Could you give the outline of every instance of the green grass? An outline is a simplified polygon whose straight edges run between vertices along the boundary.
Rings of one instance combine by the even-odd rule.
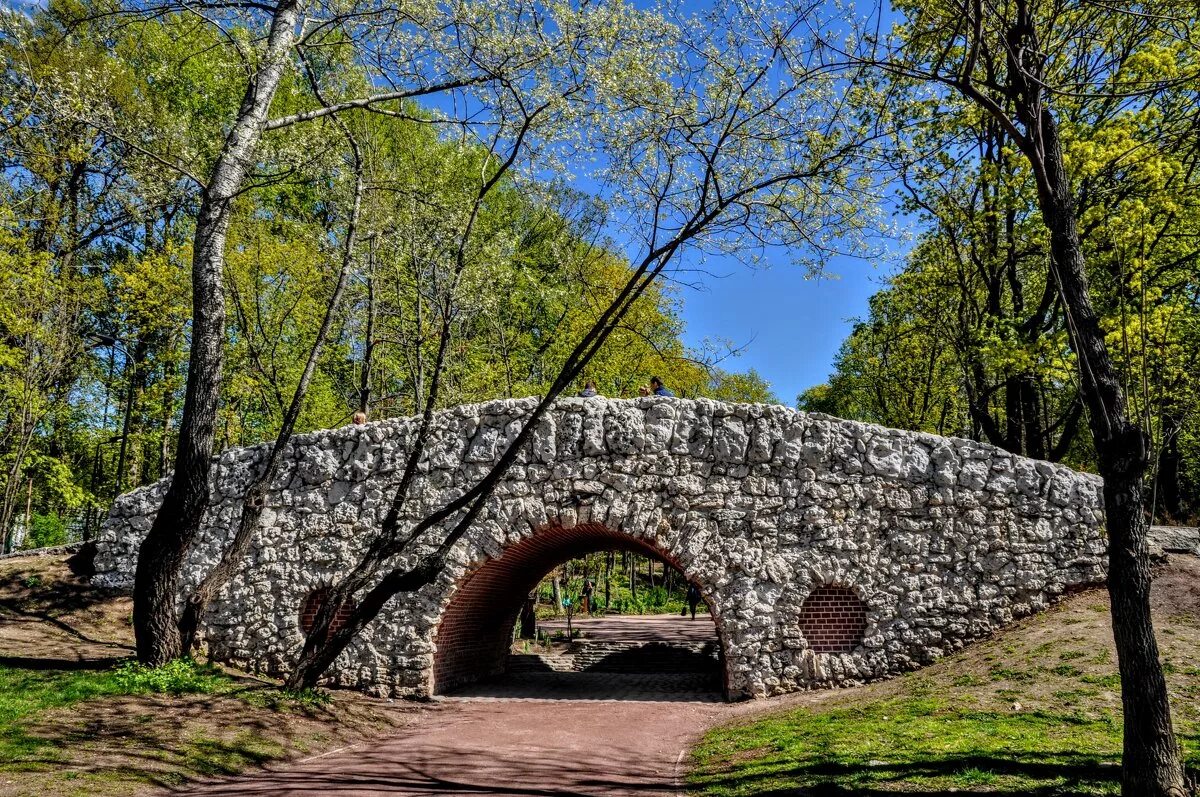
[[[209,776],[234,775],[253,765],[261,765],[280,757],[286,752],[281,745],[267,740],[252,732],[243,732],[230,742],[226,742],[202,736],[198,736],[188,740],[183,747],[183,755],[187,768],[202,775]]]
[[[1121,750],[1120,720],[1111,714],[983,711],[933,697],[896,697],[836,710],[801,709],[754,722],[711,730],[698,748],[691,784],[698,793],[713,797],[790,794],[801,787],[832,795],[866,791],[930,792],[955,789],[1014,794],[1094,795],[1119,793],[1117,761]]]
[[[31,735],[28,728],[46,711],[102,697],[161,693],[178,694],[193,693],[215,694],[229,692],[235,688],[234,681],[214,668],[183,660],[155,669],[128,662],[111,669],[98,671],[36,670],[0,666],[0,767],[38,755],[44,748],[56,746],[54,740]]]
[[[130,661],[106,670],[40,670],[0,667],[0,783],[4,773],[37,773],[54,795],[124,794],[147,784],[176,788],[184,786],[198,776],[229,775],[283,756],[288,752],[281,743],[254,730],[244,730],[231,738],[217,739],[198,731],[180,738],[154,738],[152,730],[134,755],[145,760],[146,766],[105,766],[103,761],[82,769],[65,765],[73,761],[64,746],[66,739],[58,723],[47,719],[49,712],[89,701],[153,694],[174,696],[198,695],[234,698],[264,711],[311,714],[330,705],[332,697],[321,690],[287,690],[268,685],[240,683],[216,668],[181,659],[160,668],[146,668]],[[133,718],[148,727],[157,719],[152,713]]]

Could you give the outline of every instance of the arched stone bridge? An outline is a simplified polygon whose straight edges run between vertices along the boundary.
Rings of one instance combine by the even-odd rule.
[[[555,405],[438,580],[414,595],[396,597],[334,665],[332,682],[392,695],[425,696],[502,670],[520,600],[554,565],[588,551],[625,547],[664,559],[699,584],[717,623],[729,696],[763,696],[816,686],[861,682],[927,664],[1021,615],[1043,608],[1068,589],[1103,581],[1100,479],[1052,464],[1024,459],[985,444],[888,429],[780,407],[652,397],[632,400],[564,399]],[[303,643],[301,614],[312,593],[347,571],[378,529],[417,423],[411,418],[301,435],[292,442],[245,565],[212,605],[205,630],[212,657],[250,670],[286,673]],[[536,404],[529,398],[458,407],[437,414],[428,458],[407,502],[412,520],[438,508],[486,472]],[[235,526],[249,473],[265,452],[262,446],[225,451],[213,473],[211,510],[185,572],[189,584],[212,564]],[[120,496],[100,536],[96,581],[113,586],[131,584],[136,550],[161,499],[162,483]]]

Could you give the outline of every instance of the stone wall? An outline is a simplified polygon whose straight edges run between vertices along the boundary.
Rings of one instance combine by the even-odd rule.
[[[725,656],[726,684],[732,696],[763,696],[816,686],[857,683],[924,665],[1020,616],[1041,609],[1067,590],[1104,579],[1100,480],[1057,465],[1023,459],[981,443],[894,430],[779,407],[651,397],[637,400],[564,399],[555,406],[435,583],[415,594],[396,597],[334,665],[330,681],[383,694],[421,696],[432,692],[439,623],[462,583],[522,540],[541,543],[574,528],[570,542],[543,545],[521,567],[543,573],[578,550],[611,548],[622,540],[656,551],[700,585],[716,621]],[[412,418],[300,435],[291,443],[245,565],[214,603],[205,630],[213,658],[256,671],[285,673],[304,642],[299,616],[309,594],[345,573],[378,529],[416,425]],[[438,414],[427,463],[412,489],[406,517],[413,521],[455,497],[486,472],[536,403],[527,398],[458,407]],[[201,539],[187,558],[186,587],[214,563],[236,523],[244,487],[264,448],[230,450],[221,456],[212,476],[212,503]],[[120,496],[100,536],[96,581],[112,587],[131,584],[137,546],[149,527],[164,488],[161,483]],[[824,585],[847,587],[866,605],[866,628],[860,643],[848,652],[816,653],[799,628],[800,609],[811,592]],[[524,594],[497,594],[499,625],[514,612]]]

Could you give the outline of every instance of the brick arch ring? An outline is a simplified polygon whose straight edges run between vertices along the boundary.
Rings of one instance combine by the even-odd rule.
[[[448,593],[438,622],[433,631],[433,664],[430,688],[431,694],[441,694],[450,689],[502,673],[508,655],[512,632],[524,599],[553,568],[571,559],[599,551],[627,550],[656,559],[672,567],[697,584],[714,620],[722,651],[724,647],[720,607],[714,592],[701,574],[689,572],[670,552],[643,538],[613,529],[601,523],[587,522],[565,526],[559,523],[547,523],[532,534],[504,548],[500,555],[485,560],[462,576]],[[721,655],[724,690],[729,693],[729,677]]]

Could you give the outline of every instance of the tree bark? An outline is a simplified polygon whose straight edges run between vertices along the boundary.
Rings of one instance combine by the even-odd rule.
[[[1168,694],[1150,613],[1150,575],[1144,483],[1149,462],[1148,439],[1142,427],[1130,421],[1118,373],[1108,353],[1099,320],[1091,303],[1074,202],[1056,123],[1050,111],[1043,106],[1036,116],[1030,108],[1027,127],[1039,131],[1043,155],[1038,205],[1050,235],[1051,265],[1069,315],[1070,337],[1080,370],[1081,392],[1088,409],[1099,469],[1104,479],[1104,498],[1109,547],[1108,586],[1121,681],[1124,718],[1123,794],[1129,797],[1185,797],[1182,764],[1172,725]]]
[[[1108,353],[1105,338],[1090,297],[1084,253],[1079,234],[1076,201],[1063,154],[1062,142],[1051,107],[1053,94],[1046,89],[1046,61],[1036,27],[1041,23],[1030,0],[1018,0],[1006,11],[997,11],[976,0],[963,6],[968,30],[964,61],[955,75],[942,79],[1005,127],[1028,161],[1036,182],[1039,211],[1050,238],[1050,276],[1058,288],[1064,308],[1071,347],[1076,354],[1081,396],[1088,413],[1103,489],[1109,548],[1108,586],[1121,682],[1124,714],[1123,794],[1129,797],[1185,797],[1182,762],[1172,727],[1169,702],[1150,613],[1150,582],[1144,481],[1149,461],[1147,433],[1129,418],[1119,375]],[[990,62],[992,50],[986,46],[985,14],[1002,14],[1003,41],[995,43],[1003,61],[1004,84],[996,82],[1002,64]],[[977,67],[989,77],[986,85],[973,82]],[[1015,111],[1016,125],[1007,109]]]
[[[1155,493],[1161,496],[1162,517],[1168,521],[1176,521],[1182,518],[1185,512],[1182,498],[1181,481],[1181,472],[1182,456],[1179,445],[1180,422],[1178,417],[1172,413],[1168,413],[1163,417],[1162,430],[1163,442],[1161,446],[1155,471],[1156,484]]]
[[[352,149],[355,166],[355,185],[342,254],[342,260],[335,285],[328,301],[323,318],[275,440],[260,471],[247,488],[236,534],[217,565],[208,573],[186,601],[180,623],[182,650],[186,653],[193,649],[201,620],[216,593],[230,580],[246,555],[265,506],[266,494],[279,469],[281,453],[291,439],[313,376],[322,354],[340,304],[353,262],[364,186],[361,155],[357,144],[347,129],[343,128]]]
[[[139,337],[131,352],[126,349],[126,366],[129,370],[117,465],[115,494],[119,495],[126,484],[137,486],[139,482],[133,475],[134,468],[129,461],[129,441],[133,431],[133,418],[143,378],[143,364],[149,352],[148,343]]]
[[[375,347],[374,330],[377,319],[377,307],[375,287],[375,270],[376,238],[371,238],[368,255],[367,298],[367,314],[360,379],[359,398],[359,410],[369,418],[371,393],[370,386],[373,356]]]
[[[193,308],[192,337],[187,384],[174,461],[174,473],[152,527],[140,548],[134,586],[134,627],[138,659],[144,664],[158,667],[183,654],[177,603],[181,565],[197,534],[208,504],[213,438],[222,373],[225,317],[223,273],[227,232],[234,201],[242,185],[263,132],[270,104],[286,67],[288,54],[294,45],[300,10],[297,0],[282,0],[274,11],[263,60],[247,86],[239,111],[203,192],[196,222],[192,268]]]
[[[605,612],[611,610],[611,585],[612,569],[615,562],[615,552],[610,551],[606,553],[605,564]]]

